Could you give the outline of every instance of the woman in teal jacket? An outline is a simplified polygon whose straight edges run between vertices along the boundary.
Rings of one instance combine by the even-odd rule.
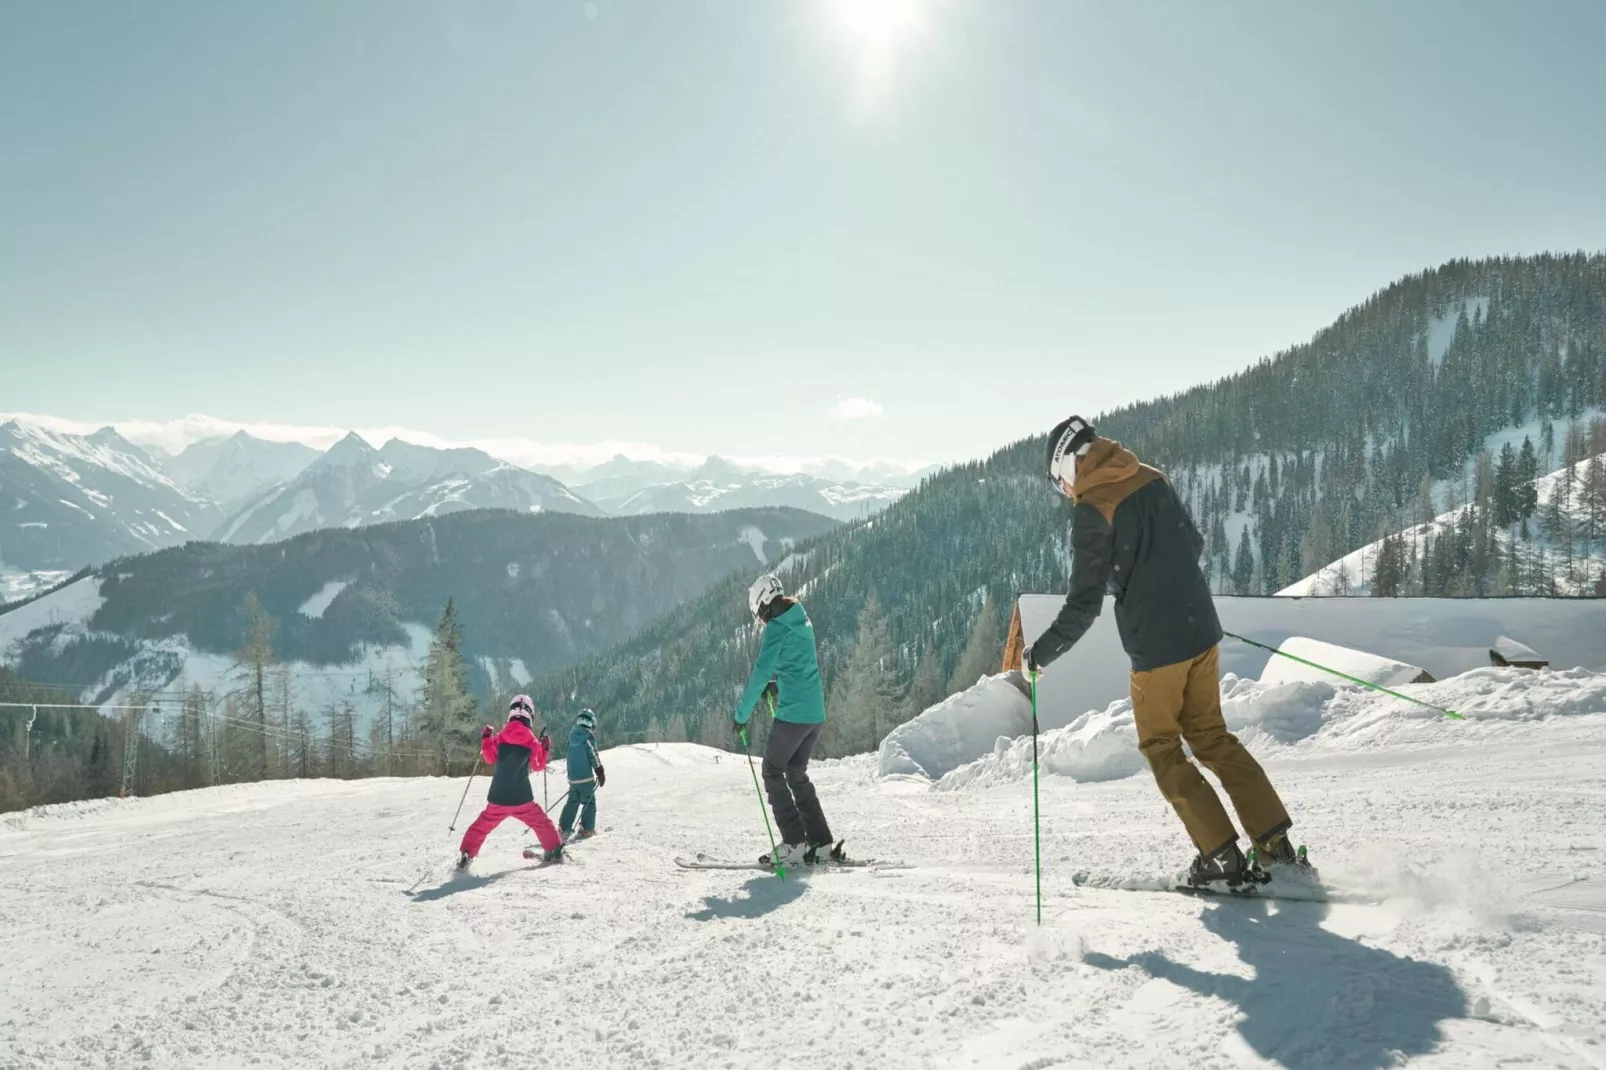
[[[784,595],[782,585],[774,575],[764,575],[749,590],[749,608],[764,628],[760,651],[748,683],[738,703],[734,718],[738,730],[745,727],[761,698],[770,697],[774,717],[762,765],[764,784],[782,841],[773,860],[768,853],[760,857],[761,864],[795,865],[844,860],[843,841],[835,843],[806,768],[825,723],[825,706],[812,624],[800,602]]]

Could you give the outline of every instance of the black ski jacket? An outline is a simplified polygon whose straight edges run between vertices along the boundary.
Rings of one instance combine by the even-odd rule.
[[[1069,595],[1055,621],[1032,646],[1032,659],[1041,668],[1071,648],[1085,633],[1101,611],[1106,590],[1114,597],[1117,627],[1134,671],[1145,671],[1192,659],[1220,643],[1223,633],[1199,559],[1205,544],[1186,508],[1165,477],[1112,440],[1097,437],[1087,455],[1078,460],[1071,537],[1073,551]]]

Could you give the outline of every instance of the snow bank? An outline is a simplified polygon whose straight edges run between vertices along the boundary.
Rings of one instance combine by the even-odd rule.
[[[1031,702],[1004,674],[984,678],[974,686],[952,696],[893,730],[882,742],[879,753],[879,772],[881,776],[911,775],[936,780],[993,749],[995,744],[1017,737],[1031,730]]]
[[[1044,773],[1068,777],[1083,783],[1125,778],[1146,769],[1146,761],[1139,752],[1131,699],[1118,700],[1102,711],[1089,711],[1065,727],[1040,735],[1038,743],[1039,765]],[[1240,679],[1227,673],[1222,682],[1222,709],[1228,727],[1249,743],[1265,739],[1288,744],[1315,734],[1321,729],[1336,689],[1323,682],[1297,681],[1275,684]],[[1032,742],[1029,736],[1015,740],[997,739],[990,754],[944,775],[935,786],[947,791],[1007,782],[1031,775]]]
[[[1468,740],[1497,741],[1502,723],[1543,721],[1554,718],[1606,713],[1606,676],[1579,669],[1555,673],[1505,668],[1477,669],[1444,682],[1401,685],[1400,693],[1461,713],[1470,725],[1491,725],[1487,731],[1450,722],[1436,711],[1373,691],[1302,680],[1271,683],[1225,675],[1222,682],[1222,708],[1227,727],[1251,747],[1294,745],[1317,749],[1349,750],[1357,747],[1434,745]],[[1042,733],[1037,742],[1041,772],[1087,782],[1117,779],[1143,771],[1147,764],[1139,753],[1130,699],[1121,699],[1100,711],[1089,711],[1064,728]],[[1016,739],[996,739],[967,764],[952,763],[934,786],[945,791],[990,787],[1031,776],[1032,740],[1025,735]],[[889,771],[883,757],[883,776]]]
[[[1329,667],[1371,684],[1389,687],[1425,680],[1428,676],[1422,668],[1364,651],[1336,645],[1305,637],[1295,636],[1284,641],[1278,648],[1281,652]],[[1332,675],[1287,657],[1272,657],[1260,675],[1262,683],[1284,683],[1296,681],[1338,682]]]

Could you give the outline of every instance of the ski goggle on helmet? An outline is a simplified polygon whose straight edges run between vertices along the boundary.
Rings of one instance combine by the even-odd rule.
[[[520,694],[514,697],[510,704],[508,718],[510,722],[516,720],[520,721],[528,727],[533,726],[533,716],[535,708],[533,702],[529,696]]]
[[[1076,458],[1086,454],[1091,447],[1095,437],[1095,427],[1078,416],[1071,416],[1053,429],[1048,437],[1047,476],[1052,486],[1059,493],[1070,496],[1067,486],[1074,487],[1076,470]]]
[[[784,593],[781,582],[773,574],[767,574],[758,578],[751,586],[748,593],[748,602],[750,611],[755,618],[762,619],[760,615],[763,608]]]

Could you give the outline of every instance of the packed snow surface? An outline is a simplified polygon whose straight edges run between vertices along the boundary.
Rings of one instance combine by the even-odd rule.
[[[1421,668],[1382,656],[1297,635],[1286,640],[1277,647],[1279,651],[1293,657],[1271,657],[1259,678],[1264,683],[1282,683],[1296,681],[1338,682],[1333,675],[1313,666],[1318,664],[1371,684],[1389,687],[1409,683],[1422,677],[1425,672]]]
[[[1295,832],[1341,895],[1333,902],[1207,900],[1148,890],[1189,856],[1182,830],[1146,774],[1083,782],[1052,772],[1041,779],[1043,926],[1034,925],[1031,776],[994,776],[936,792],[909,775],[879,779],[870,756],[816,764],[813,774],[832,824],[856,854],[904,861],[912,868],[800,874],[678,871],[673,856],[700,851],[750,858],[767,846],[746,761],[685,743],[608,750],[598,838],[571,848],[568,863],[539,869],[518,858],[524,831],[508,824],[493,834],[469,878],[450,879],[456,837],[446,827],[466,785],[462,779],[284,782],[78,804],[0,817],[0,1067],[214,1067],[1032,1067],[1601,1067],[1606,1049],[1606,678],[1487,669],[1410,692],[1467,711],[1462,723],[1356,688],[1228,680],[1228,708],[1295,814]],[[484,800],[476,778],[459,830]]]

